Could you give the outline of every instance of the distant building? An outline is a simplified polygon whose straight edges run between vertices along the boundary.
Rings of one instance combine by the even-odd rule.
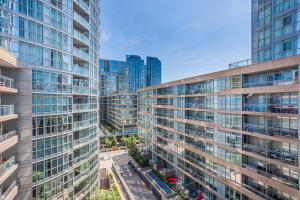
[[[132,93],[136,93],[139,88],[147,87],[146,86],[146,79],[147,75],[146,74],[146,66],[144,65],[144,61],[140,56],[134,55],[127,55],[126,58],[126,63],[128,64],[129,72],[129,78],[128,76],[129,84],[129,92]]]
[[[158,58],[154,57],[149,57],[149,55],[146,59],[146,86],[152,86],[161,84],[161,62]]]
[[[128,92],[129,89],[128,84],[128,66],[126,62],[120,61],[110,60],[106,60],[100,59],[100,76],[99,74],[100,80],[99,82],[100,86],[100,96],[109,96],[120,92],[124,93]]]
[[[125,134],[136,133],[137,113],[137,98],[136,93],[138,89],[148,86],[160,84],[161,80],[161,63],[159,59],[154,57],[147,57],[147,65],[145,65],[144,60],[140,56],[134,55],[126,55],[126,61],[119,61],[103,59],[100,59],[100,71],[100,79],[99,83],[100,93],[100,124],[106,122],[114,127],[114,133]]]

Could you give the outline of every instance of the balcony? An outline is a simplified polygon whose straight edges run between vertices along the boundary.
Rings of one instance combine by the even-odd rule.
[[[87,104],[73,104],[73,112],[88,112],[90,110],[90,106],[87,102]]]
[[[73,130],[78,130],[86,128],[90,126],[91,124],[90,120],[85,120],[81,121],[73,122]]]
[[[188,108],[200,109],[204,109],[205,108],[205,104],[203,103],[185,103],[185,107]]]
[[[77,3],[75,4],[78,5],[73,7],[76,8],[77,8],[77,6],[79,7],[81,11],[87,13],[85,14],[89,14],[89,5],[85,2],[82,0],[74,0],[73,2]]]
[[[79,31],[75,29],[73,31],[73,36],[75,40],[72,42],[75,44],[89,46],[89,38],[88,33],[86,34],[82,33]]]
[[[88,20],[83,17],[75,11],[73,13],[75,14],[73,15],[75,24],[73,24],[81,29],[83,29],[89,31],[90,29],[90,25]]]
[[[17,144],[18,142],[18,136],[16,135],[16,131],[13,131],[9,132],[5,134],[0,136],[0,153],[1,153],[13,146]]]
[[[16,88],[14,79],[13,79],[0,75],[0,92],[16,93],[17,93],[18,90]]]
[[[11,200],[15,199],[16,196],[18,192],[18,186],[15,180],[6,191],[2,194],[1,199],[2,200]]]
[[[295,179],[291,177],[289,177],[275,170],[273,171],[269,171],[258,169],[258,166],[254,166],[253,164],[247,163],[243,163],[242,166],[246,168],[259,174],[261,174],[276,181],[284,184],[293,188],[298,189],[299,185],[299,180]]]
[[[88,66],[86,67],[76,64],[74,65],[73,66],[73,73],[78,75],[88,77],[89,75],[89,70]]]
[[[74,46],[73,49],[74,60],[83,61],[87,61],[88,63],[89,59],[89,55],[88,51],[83,50],[85,49],[79,48],[78,48]]]
[[[298,137],[298,131],[297,129],[293,129],[280,127],[267,127],[263,125],[254,124],[250,124],[244,123],[243,126],[243,131],[245,131],[257,133],[265,135],[280,137],[292,139],[297,139]]]
[[[12,157],[3,163],[2,164],[0,167],[0,184],[2,184],[9,176],[15,172],[18,166],[17,167],[15,156],[12,156]]]
[[[15,68],[17,67],[17,60],[11,53],[6,50],[2,48],[0,48],[0,67]]]
[[[298,114],[298,105],[296,104],[257,104],[245,103],[243,109],[244,111],[259,112],[264,112],[281,113],[294,114]]]
[[[290,154],[286,152],[283,151],[270,149],[266,147],[262,146],[244,143],[243,146],[243,150],[249,152],[255,153],[265,157],[283,162],[289,164],[294,165],[298,165],[298,155],[296,154]]]
[[[263,198],[267,200],[276,200],[270,196],[264,192],[266,192],[266,191],[262,189],[258,188],[254,187],[256,186],[251,186],[247,184],[243,183],[241,184],[242,186],[243,187],[252,192]]]
[[[17,118],[17,114],[14,113],[14,105],[0,105],[0,122],[3,121],[4,121]]]
[[[253,82],[244,82],[243,84],[243,88],[256,87],[274,86],[281,85],[287,85],[294,84],[298,83],[298,80],[296,79],[292,80],[282,80],[278,81],[274,80],[265,80]]]
[[[72,86],[73,90],[73,94],[84,95],[89,95],[90,93],[90,88],[88,87],[82,86],[78,86],[74,85]]]

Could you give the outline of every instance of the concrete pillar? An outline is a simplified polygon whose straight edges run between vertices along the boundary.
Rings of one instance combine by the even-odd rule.
[[[17,173],[17,182],[19,185],[19,189],[18,194],[16,199],[19,200],[28,199],[32,199],[32,73],[31,69],[18,69],[18,72],[16,80],[16,84],[19,92],[15,99],[15,111],[18,115],[17,126],[17,133],[19,137],[19,142],[17,145],[16,159],[19,166]]]

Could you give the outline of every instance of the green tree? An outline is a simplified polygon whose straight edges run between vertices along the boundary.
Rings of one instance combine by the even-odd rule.
[[[111,142],[112,147],[113,146],[116,146],[117,145],[117,141],[116,136],[114,136]]]
[[[106,148],[110,148],[112,145],[112,143],[108,137],[106,137],[104,141],[105,146]]]

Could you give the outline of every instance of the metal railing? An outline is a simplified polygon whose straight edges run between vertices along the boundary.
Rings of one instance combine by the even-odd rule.
[[[85,60],[88,61],[89,61],[89,53],[85,51],[82,49],[78,48],[74,46],[73,49],[73,54],[78,57],[80,57],[80,58]]]
[[[231,69],[245,66],[250,65],[252,64],[252,60],[250,59],[246,59],[244,60],[243,60],[235,62],[229,64],[229,69]]]
[[[89,45],[89,39],[88,35],[85,34],[78,31],[79,30],[74,29],[73,32],[73,36],[77,39],[81,41],[87,45]]]
[[[12,115],[15,114],[14,111],[14,105],[0,105],[0,116]]]
[[[290,164],[297,165],[298,161],[298,155],[285,152],[280,150],[276,150],[270,149],[266,147],[257,145],[243,143],[243,150],[250,152],[256,153],[260,155],[264,156],[268,158],[276,160],[283,161]]]
[[[2,176],[7,171],[10,169],[11,169],[12,166],[16,164],[16,161],[15,156],[12,156],[12,157],[3,163],[0,167],[0,176]]]
[[[0,136],[0,143],[6,140],[7,140],[12,137],[16,135],[16,131],[14,130],[15,131],[11,131],[5,134]]]
[[[266,172],[268,171],[261,170],[256,167],[258,166],[253,166],[249,164],[243,163],[242,166],[248,169],[259,173],[260,174],[262,174],[272,179],[277,181],[294,188],[297,189],[299,185],[299,184],[296,183],[291,180],[288,179],[283,177],[283,175],[277,172],[277,173],[278,174],[273,174],[276,173],[276,171],[274,171],[274,173]],[[291,176],[290,179],[292,179]]]
[[[3,86],[11,88],[16,88],[15,81],[14,79],[6,77],[2,75],[0,75],[0,86]]]
[[[266,194],[260,191],[255,188],[254,188],[251,186],[244,183],[240,184],[245,188],[251,191],[267,200],[276,200]]]

